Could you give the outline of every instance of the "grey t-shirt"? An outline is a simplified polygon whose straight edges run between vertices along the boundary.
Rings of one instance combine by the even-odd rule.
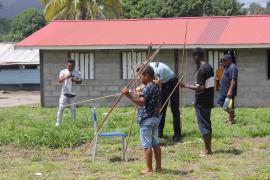
[[[236,65],[232,63],[233,64],[231,64],[224,68],[224,70],[220,83],[219,94],[226,96],[227,96],[228,91],[230,87],[231,81],[232,79],[237,81],[238,77],[238,70]],[[235,89],[234,87],[232,94],[233,92],[232,96],[236,96],[237,94],[237,84],[236,83]]]

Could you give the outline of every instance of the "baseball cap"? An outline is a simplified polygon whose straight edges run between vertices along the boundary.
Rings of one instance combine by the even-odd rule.
[[[196,47],[193,51],[192,53],[195,54],[204,54],[204,50],[202,48],[198,47]]]
[[[221,59],[223,60],[227,60],[232,59],[232,56],[229,54],[225,54],[223,58]]]

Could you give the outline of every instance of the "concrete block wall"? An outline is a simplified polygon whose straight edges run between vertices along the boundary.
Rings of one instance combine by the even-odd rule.
[[[239,71],[238,92],[236,103],[239,106],[270,106],[270,80],[267,79],[267,50],[263,49],[237,49],[237,63]],[[121,50],[97,50],[95,53],[95,80],[84,80],[82,84],[78,86],[80,91],[76,100],[77,101],[81,101],[93,98],[119,93],[124,86],[128,84],[128,81],[121,79]],[[44,106],[58,106],[58,102],[61,89],[61,85],[57,81],[59,73],[65,66],[65,62],[68,57],[68,51],[43,51],[43,63],[44,71],[43,75],[44,79]],[[175,59],[174,50],[161,50],[155,60],[163,62],[169,65],[173,69],[180,69],[182,54],[182,50],[178,50],[178,63],[175,63]],[[196,66],[192,57],[192,51],[188,49],[187,61],[184,73],[185,75],[185,82],[194,84],[195,80],[195,76]],[[82,105],[109,106],[115,101],[117,97],[105,99],[96,101],[92,103],[86,103]],[[192,105],[194,101],[194,92],[190,90],[184,89],[183,93],[184,97],[184,105]],[[123,97],[121,105],[130,105],[130,101]]]
[[[83,80],[83,83],[81,85],[77,85],[79,90],[75,101],[82,101],[98,97],[103,96],[119,93],[124,86],[128,84],[129,80],[123,80],[121,77],[121,50],[98,50],[94,52],[95,54],[95,59],[94,66],[95,64],[94,80]],[[58,76],[60,71],[65,68],[65,62],[68,57],[68,51],[51,51],[47,50],[43,52],[43,64],[44,72],[43,70],[44,86],[43,88],[44,92],[44,106],[58,106],[59,97],[61,92],[61,84],[58,83]],[[176,63],[175,65],[174,50],[161,50],[155,60],[163,62],[169,65],[173,69],[175,69]],[[85,103],[81,105],[102,106],[110,106],[115,101],[117,97],[112,98],[104,99],[89,103]],[[121,105],[130,105],[131,103],[125,98],[123,98]]]
[[[237,49],[237,54],[238,76],[239,76],[238,83],[238,95],[236,101],[239,106],[257,107],[266,106],[270,107],[270,80],[267,79],[267,49]]]

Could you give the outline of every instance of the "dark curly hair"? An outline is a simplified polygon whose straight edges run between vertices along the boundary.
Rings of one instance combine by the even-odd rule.
[[[149,75],[153,80],[155,77],[154,69],[150,66],[149,65],[145,67],[142,73],[143,75],[147,75],[145,74]],[[140,66],[139,69],[138,67],[136,71],[139,72],[141,68]]]

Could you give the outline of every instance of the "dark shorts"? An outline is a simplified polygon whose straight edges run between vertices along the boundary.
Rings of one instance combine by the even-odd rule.
[[[227,96],[219,94],[218,93],[217,104],[219,107],[223,107],[225,100],[227,97]],[[235,100],[235,97],[232,97],[233,103],[232,104],[232,108],[235,109],[235,102],[234,104]]]
[[[205,107],[201,107],[197,105],[196,104],[195,108],[197,119],[200,131],[202,135],[207,135],[212,134],[212,129],[210,117],[211,117],[211,108]]]

